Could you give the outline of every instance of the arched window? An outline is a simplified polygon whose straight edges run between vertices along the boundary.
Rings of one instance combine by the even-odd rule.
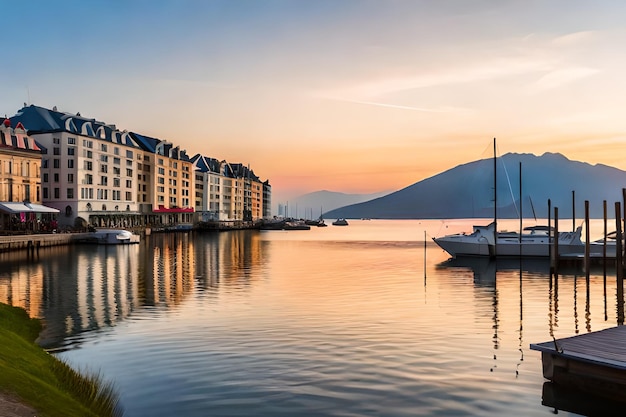
[[[65,215],[69,217],[70,216],[72,215],[72,207],[68,205],[67,207],[66,205],[65,211]]]
[[[87,211],[90,211],[88,212],[92,211],[92,207],[91,203],[87,203],[86,206]]]
[[[106,211],[106,206],[104,203],[102,206],[102,211]]]
[[[115,205],[114,209],[116,210],[114,211],[119,211],[119,206],[117,205]]]
[[[128,204],[126,207],[126,211],[130,211],[130,207]]]

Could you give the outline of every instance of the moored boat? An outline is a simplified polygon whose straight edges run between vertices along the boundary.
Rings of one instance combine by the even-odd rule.
[[[131,244],[140,243],[140,236],[124,229],[99,229],[99,228],[92,231],[78,235],[75,240],[84,243],[92,243],[110,245]]]
[[[342,218],[338,219],[333,222],[332,221],[332,225],[337,226],[348,226],[348,223],[346,219]]]

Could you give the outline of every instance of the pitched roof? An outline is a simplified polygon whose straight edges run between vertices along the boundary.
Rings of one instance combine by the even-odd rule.
[[[119,131],[115,125],[102,122],[93,119],[82,117],[80,113],[74,114],[56,111],[56,107],[52,110],[33,105],[22,107],[10,120],[21,122],[26,128],[30,135],[45,133],[64,132],[74,133],[110,142],[132,147],[137,147],[137,145],[127,131]]]

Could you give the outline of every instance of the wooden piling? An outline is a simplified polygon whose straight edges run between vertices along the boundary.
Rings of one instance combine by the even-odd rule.
[[[548,247],[549,261],[551,271],[554,267],[554,260],[552,252],[552,237],[553,239],[551,224],[552,226],[551,219],[551,201],[552,200],[548,199],[548,243],[549,249]]]
[[[616,270],[617,302],[618,324],[621,325],[624,323],[624,303],[623,280],[623,273],[622,238],[622,223],[620,202],[616,202],[615,205],[616,238]]]
[[[585,214],[585,269],[587,287],[589,285],[590,273],[590,235],[589,212],[589,201],[585,200],[584,204]]]
[[[559,272],[558,271],[559,257],[559,250],[558,241],[559,231],[558,224],[559,218],[558,211],[558,207],[555,207],[554,210],[554,225],[555,223],[554,230],[553,244],[554,250],[554,257],[555,273]]]

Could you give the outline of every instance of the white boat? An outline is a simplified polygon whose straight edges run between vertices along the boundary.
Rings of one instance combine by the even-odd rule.
[[[474,226],[473,234],[453,234],[433,239],[438,245],[452,256],[512,256],[535,257],[549,257],[551,248],[549,232],[546,226],[527,227],[521,235],[517,232],[498,232],[494,240],[495,222],[485,226]],[[559,254],[580,253],[584,248],[584,244],[581,239],[582,227],[578,227],[575,232],[559,232],[558,242]]]
[[[616,258],[617,250],[617,245],[616,232],[614,231],[607,234],[606,237],[606,246],[605,243],[605,238],[600,239],[590,242],[589,252],[591,256],[600,257],[606,255],[607,258]],[[622,237],[622,249],[624,244],[624,240]]]
[[[121,229],[96,229],[93,231],[82,234],[77,238],[78,241],[86,243],[91,243],[111,245],[130,244],[140,243],[140,236],[129,231]]]
[[[529,227],[520,232],[497,232],[497,226],[496,203],[494,203],[494,221],[486,226],[473,226],[473,232],[469,234],[462,233],[443,236],[433,239],[438,245],[452,256],[488,256],[492,257],[499,256],[546,257],[550,257],[551,241],[555,237],[550,235],[550,228],[546,226],[539,226]],[[574,232],[559,232],[558,237],[559,254],[581,253],[584,249],[584,245],[581,239],[582,227],[578,227]],[[494,202],[497,202],[495,173],[496,147],[494,138]],[[521,189],[521,166],[520,168],[520,191]]]

